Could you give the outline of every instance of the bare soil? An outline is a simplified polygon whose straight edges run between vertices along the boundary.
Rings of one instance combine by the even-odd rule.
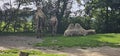
[[[63,50],[58,50],[44,49],[41,47],[39,48],[34,46],[33,44],[40,42],[42,42],[42,40],[41,39],[37,39],[37,38],[31,36],[31,37],[26,36],[28,37],[24,36],[0,36],[0,50],[13,49],[11,48],[20,49],[37,49],[42,51],[46,53],[52,53],[63,54],[67,54],[69,56],[120,56],[120,48],[116,48],[110,47],[107,46],[103,47],[89,48],[83,49],[79,47],[67,48],[61,49]]]

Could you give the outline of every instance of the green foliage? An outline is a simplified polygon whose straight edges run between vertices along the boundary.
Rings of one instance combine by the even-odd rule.
[[[42,39],[45,40],[41,43],[37,43],[36,46],[40,46],[51,47],[73,47],[77,46],[84,47],[94,47],[107,46],[120,47],[119,43],[120,45],[120,36],[119,38],[120,34],[97,34],[95,35],[81,36],[69,37],[59,36],[53,37],[49,37]]]
[[[65,30],[70,23],[79,23],[86,29],[96,29],[97,32],[102,33],[116,33],[120,32],[120,12],[120,8],[119,4],[120,6],[119,0],[92,0],[86,1],[88,0],[83,0],[84,2],[87,1],[84,5],[83,3],[82,5],[81,0],[76,0],[79,4],[80,5],[85,6],[85,10],[82,11],[85,12],[84,16],[72,17],[71,19],[69,16],[71,12],[72,4],[73,3],[69,1],[71,0],[62,0],[52,1],[54,2],[49,1],[47,2],[46,0],[30,1],[26,0],[28,1],[24,1],[20,0],[22,1],[18,1],[14,2],[19,4],[15,4],[19,7],[17,8],[7,8],[11,5],[8,3],[10,5],[5,5],[2,7],[7,6],[5,10],[4,11],[0,10],[0,32],[34,32],[34,25],[32,23],[34,22],[28,22],[34,14],[35,12],[35,10],[30,10],[33,8],[27,8],[31,3],[35,4],[35,3],[39,2],[43,3],[40,5],[43,5],[43,9],[42,9],[45,14],[46,14],[47,18],[50,18],[50,14],[51,15],[55,13],[56,13],[56,15],[59,21],[58,24],[58,33],[64,33]],[[24,9],[20,9],[21,5],[25,5]],[[90,18],[94,18],[95,19],[93,23],[93,20]],[[53,10],[54,8],[55,10],[55,11]],[[70,3],[67,3],[68,2]]]
[[[63,34],[65,30],[66,30],[68,26],[71,22],[71,20],[67,18],[62,18],[61,23],[59,25],[63,27],[59,27],[58,32]]]
[[[30,22],[24,22],[20,21],[22,22],[17,22],[16,24],[10,23],[7,28],[6,27],[4,31],[2,31],[5,26],[6,26],[7,22],[2,21],[0,24],[0,31],[3,32],[15,32],[13,31],[18,32],[33,32],[33,30],[32,23]],[[14,30],[14,28],[15,28],[15,29]]]
[[[92,24],[94,24],[93,20],[89,17],[85,16],[87,17],[81,17],[77,16],[79,17],[75,17],[71,19],[71,23],[75,23],[73,24],[78,23],[84,28],[87,29],[95,28],[94,27]]]
[[[5,22],[0,22],[0,30],[1,32],[4,26],[5,26]]]
[[[120,16],[119,12],[120,14],[119,5],[118,7],[119,3],[114,3],[113,0],[90,0],[92,1],[86,4],[85,5],[85,11],[88,16],[89,14],[89,17],[97,19],[95,21],[95,25],[94,25],[97,31],[97,32],[106,33],[114,33],[112,32],[116,33],[120,32],[118,29],[120,28],[119,25],[120,27],[120,23],[117,21],[120,21],[119,17],[120,19],[119,15]]]
[[[0,56],[18,56],[20,51],[29,53],[29,56],[67,56],[64,54],[50,54],[44,53],[40,51],[36,50],[21,50],[14,49],[10,50],[2,50],[4,51],[0,50]]]

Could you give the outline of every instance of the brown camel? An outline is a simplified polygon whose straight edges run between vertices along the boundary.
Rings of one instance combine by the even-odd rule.
[[[44,28],[47,21],[46,20],[46,16],[43,12],[40,7],[38,7],[36,12],[34,16],[35,30],[35,31],[37,38],[38,38],[42,37],[43,33],[43,28]],[[57,18],[54,13],[51,17],[49,22],[51,27],[52,33],[52,35],[56,35],[58,22]]]
[[[41,32],[43,32],[43,28],[45,24],[45,21],[46,17],[41,8],[39,7],[37,7],[37,10],[34,16],[35,29],[35,31],[37,38],[43,37],[42,36],[43,33]]]
[[[56,35],[58,23],[57,17],[54,15],[52,15],[50,21],[51,28],[52,32],[52,35]]]

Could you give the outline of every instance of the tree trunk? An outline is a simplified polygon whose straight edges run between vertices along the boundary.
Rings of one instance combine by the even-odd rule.
[[[61,25],[62,27],[61,22],[61,21],[64,15],[65,9],[66,11],[67,6],[68,2],[67,4],[68,0],[65,0],[63,3],[63,7],[60,9],[60,0],[58,0],[57,9],[58,9],[56,13],[58,21],[58,28],[57,26],[58,30],[57,28],[57,33],[63,33],[61,30]],[[61,11],[60,13],[59,8]]]

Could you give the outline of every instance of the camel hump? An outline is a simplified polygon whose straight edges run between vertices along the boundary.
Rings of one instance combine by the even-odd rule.
[[[56,16],[52,16],[50,20],[53,21],[58,21]]]
[[[70,24],[69,25],[67,29],[74,29],[74,24],[72,23]]]

